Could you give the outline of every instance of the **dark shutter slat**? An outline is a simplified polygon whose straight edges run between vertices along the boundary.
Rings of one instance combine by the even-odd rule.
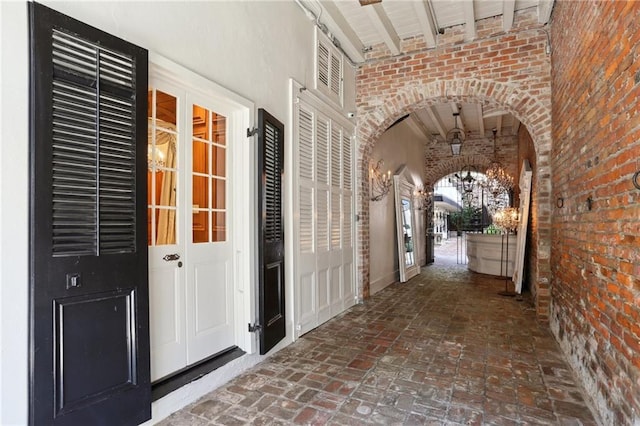
[[[52,42],[54,69],[53,106],[53,233],[52,238],[54,255],[61,256],[135,252],[135,104],[133,100],[135,72],[131,58],[104,49],[70,34],[54,30]],[[101,85],[95,84],[99,78]]]
[[[279,136],[277,128],[267,123],[265,125],[265,147],[264,164],[266,176],[265,195],[266,213],[264,234],[266,241],[279,241],[282,235],[281,210],[281,172],[280,168],[281,160],[277,146]]]

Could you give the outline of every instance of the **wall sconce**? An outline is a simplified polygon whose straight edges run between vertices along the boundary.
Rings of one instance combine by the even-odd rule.
[[[637,170],[633,176],[632,181],[636,189],[640,190],[640,183],[639,178],[640,180],[640,170]]]
[[[426,210],[429,204],[430,199],[433,194],[432,191],[425,190],[423,186],[418,186],[414,194],[415,205],[417,210]]]
[[[556,207],[558,208],[562,208],[564,205],[564,198],[559,196],[556,200]]]
[[[446,139],[450,145],[451,151],[453,156],[459,156],[461,152],[461,147],[465,137],[465,133],[457,125],[457,119],[459,115],[459,112],[453,113],[455,123],[454,128],[448,131],[446,135]]]
[[[390,170],[385,173],[381,171],[384,164],[383,160],[379,160],[374,167],[370,167],[369,173],[371,192],[371,201],[380,201],[386,196],[390,189],[393,182],[390,176]]]

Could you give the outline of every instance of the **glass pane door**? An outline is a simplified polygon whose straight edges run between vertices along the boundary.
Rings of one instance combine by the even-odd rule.
[[[178,142],[177,109],[177,101],[174,96],[152,88],[148,93],[149,116],[148,149],[148,240],[149,246],[177,244],[176,228],[178,187],[177,183],[178,173],[177,146]]]
[[[194,243],[222,242],[227,240],[227,233],[226,216],[227,212],[226,197],[227,174],[226,165],[226,118],[216,112],[193,104],[193,138],[192,145],[193,165],[192,169],[193,221],[192,230]]]

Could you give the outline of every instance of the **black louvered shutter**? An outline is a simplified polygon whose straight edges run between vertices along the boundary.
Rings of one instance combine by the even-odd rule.
[[[150,402],[146,213],[146,132],[147,54],[145,50],[35,3],[29,3],[31,67],[30,86],[30,175],[30,275],[31,279],[30,332],[30,423],[62,425],[89,424],[138,424],[150,418]]]
[[[96,255],[110,253],[131,253],[135,251],[135,114],[133,96],[134,84],[134,63],[131,57],[100,48],[76,36],[54,29],[52,35],[53,71],[53,142],[52,146],[53,236],[52,247],[54,256]]]
[[[260,338],[260,353],[265,354],[286,336],[285,308],[284,235],[283,226],[282,195],[284,163],[284,125],[263,109],[258,109],[259,133],[259,207],[259,321],[262,327]]]

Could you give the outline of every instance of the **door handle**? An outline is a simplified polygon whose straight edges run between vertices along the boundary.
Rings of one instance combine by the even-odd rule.
[[[172,254],[169,254],[165,255],[162,259],[167,262],[172,261],[178,260],[180,259],[180,255],[176,253]]]

